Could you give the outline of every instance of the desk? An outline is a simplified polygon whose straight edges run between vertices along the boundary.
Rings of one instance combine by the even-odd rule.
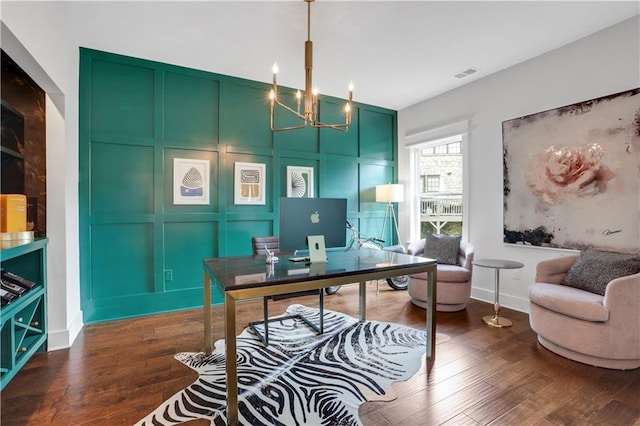
[[[328,263],[307,265],[288,261],[283,255],[278,263],[271,265],[265,263],[265,256],[247,256],[204,259],[204,337],[206,355],[213,351],[211,315],[211,281],[224,295],[224,330],[226,350],[227,400],[227,420],[230,425],[238,424],[238,391],[236,358],[237,354],[236,341],[236,301],[244,299],[256,298],[359,282],[359,319],[364,322],[366,314],[366,281],[424,272],[428,272],[428,296],[429,304],[426,316],[426,328],[427,334],[426,357],[428,369],[435,361],[435,336],[436,260],[391,252],[363,248],[363,249],[327,253]]]
[[[483,322],[489,326],[501,328],[504,327],[509,327],[513,324],[511,321],[502,317],[499,317],[500,308],[499,299],[499,275],[500,269],[518,269],[523,267],[524,265],[519,262],[499,259],[481,259],[473,261],[473,264],[480,267],[493,268],[495,271],[495,292],[494,315],[483,316]]]

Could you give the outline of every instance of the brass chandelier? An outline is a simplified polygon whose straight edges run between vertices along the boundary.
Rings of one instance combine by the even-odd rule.
[[[348,89],[348,100],[344,108],[345,118],[345,122],[338,124],[327,124],[323,123],[318,120],[318,89],[312,86],[313,43],[310,38],[310,15],[311,3],[315,0],[303,0],[307,3],[308,9],[307,18],[307,39],[305,42],[305,87],[304,94],[299,89],[296,93],[296,102],[297,106],[295,110],[280,101],[278,96],[277,75],[279,68],[277,62],[272,67],[273,76],[273,86],[269,94],[270,104],[270,123],[272,131],[280,131],[304,128],[308,124],[316,128],[329,128],[345,132],[347,131],[351,123],[353,84],[350,83]],[[275,109],[276,105],[290,112],[302,122],[300,125],[275,128],[274,123]],[[301,114],[301,101],[304,95],[304,111]]]

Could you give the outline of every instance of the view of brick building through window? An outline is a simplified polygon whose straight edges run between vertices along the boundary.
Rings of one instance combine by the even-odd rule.
[[[461,141],[458,140],[420,149],[420,202],[419,206],[420,210],[421,234],[430,233],[452,235],[462,235],[462,209],[463,173],[462,162]]]

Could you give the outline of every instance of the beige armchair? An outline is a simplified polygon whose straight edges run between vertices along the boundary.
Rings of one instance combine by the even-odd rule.
[[[640,273],[614,279],[606,285],[604,296],[587,291],[558,284],[577,259],[579,255],[569,255],[540,262],[537,266],[535,282],[529,287],[530,311],[530,326],[538,335],[538,342],[547,349],[564,357],[583,363],[601,367],[616,369],[632,369],[640,367]]]
[[[470,297],[474,249],[472,245],[465,241],[461,241],[460,246],[457,265],[437,264],[436,310],[446,312],[452,312],[464,310]],[[408,292],[413,304],[422,308],[427,309],[427,273],[409,275]],[[408,248],[408,253],[419,257],[424,253],[425,239],[418,242],[410,244]]]

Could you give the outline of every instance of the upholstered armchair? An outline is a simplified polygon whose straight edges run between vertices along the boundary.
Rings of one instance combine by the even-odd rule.
[[[622,276],[611,280],[605,279],[603,293],[596,286],[588,291],[584,289],[560,284],[566,282],[567,273],[578,260],[580,255],[568,255],[537,263],[535,282],[529,287],[530,311],[530,326],[537,333],[539,343],[551,351],[564,357],[583,363],[601,367],[616,369],[631,369],[640,367],[640,273]],[[613,265],[597,264],[597,260],[582,258],[583,263],[592,268],[593,281],[614,269]],[[621,264],[624,269],[632,264],[623,260]]]
[[[455,264],[450,264],[438,262],[437,266],[436,311],[451,312],[464,310],[470,298],[474,249],[472,245],[468,242],[460,240]],[[427,309],[427,273],[409,275],[408,292],[413,304],[422,308]],[[407,252],[412,255],[429,257],[424,254],[426,238],[409,245]]]

